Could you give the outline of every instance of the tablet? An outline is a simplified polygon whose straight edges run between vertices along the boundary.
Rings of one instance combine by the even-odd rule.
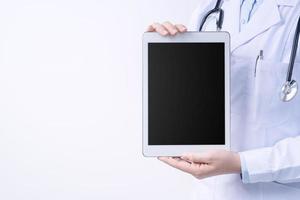
[[[199,152],[214,149],[229,149],[230,145],[230,58],[230,37],[228,32],[188,32],[174,36],[167,36],[163,37],[156,33],[144,33],[143,38],[143,155],[148,157],[157,156],[180,156],[184,153],[191,152]]]

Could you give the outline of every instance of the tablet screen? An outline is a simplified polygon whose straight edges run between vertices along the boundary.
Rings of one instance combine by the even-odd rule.
[[[225,69],[225,62],[224,43],[149,43],[148,46],[148,145],[212,145],[225,144]]]

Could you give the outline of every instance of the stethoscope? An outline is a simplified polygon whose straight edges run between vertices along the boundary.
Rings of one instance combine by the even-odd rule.
[[[300,29],[300,17],[299,17],[294,37],[292,49],[289,63],[287,73],[286,80],[282,87],[280,94],[280,98],[283,102],[287,102],[293,99],[296,95],[298,90],[298,86],[297,82],[293,79],[292,78],[293,74],[293,70],[296,56],[299,39]],[[221,8],[221,1],[223,0],[217,0],[215,7],[211,10],[207,12],[200,24],[199,31],[202,31],[204,25],[209,17],[213,14],[217,14],[216,26],[218,31],[222,29],[223,22],[224,18],[224,12]]]

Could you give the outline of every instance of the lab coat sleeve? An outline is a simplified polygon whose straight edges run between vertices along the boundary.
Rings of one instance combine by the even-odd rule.
[[[281,140],[272,147],[268,147],[240,152],[239,154],[241,159],[242,181],[246,183],[269,182],[290,183],[300,182],[300,136],[295,137],[291,137]]]

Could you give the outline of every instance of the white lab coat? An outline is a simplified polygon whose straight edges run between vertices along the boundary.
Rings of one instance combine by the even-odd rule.
[[[297,21],[300,14],[300,0],[264,0],[243,30],[239,33],[239,22],[240,0],[225,0],[222,6],[224,13],[223,31],[228,31],[231,36],[231,134],[232,150],[240,152],[241,157],[249,173],[247,179],[241,179],[240,175],[225,175],[213,177],[202,180],[195,180],[196,184],[193,197],[200,200],[265,200],[277,200],[281,199],[300,200],[300,92],[291,102],[285,103],[280,100],[280,92],[285,79]],[[196,9],[192,16],[189,31],[198,31],[200,21],[205,13],[214,7],[216,0],[199,0],[201,5]],[[293,78],[300,84],[300,53],[299,46],[293,74]],[[264,59],[258,61],[255,74],[255,62],[260,50],[264,50]]]

